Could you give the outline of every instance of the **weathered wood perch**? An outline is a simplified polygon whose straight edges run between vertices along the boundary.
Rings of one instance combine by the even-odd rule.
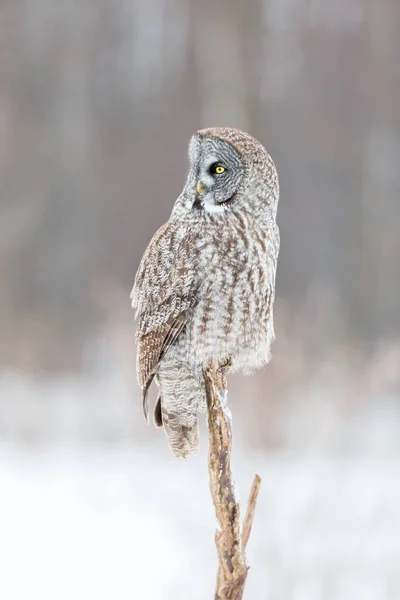
[[[228,405],[226,372],[223,366],[213,363],[204,373],[207,397],[209,440],[209,456],[208,461],[209,469],[210,487],[219,527],[216,533],[215,538],[219,563],[215,596],[215,600],[242,600],[248,569],[245,552],[246,546],[250,535],[261,479],[259,475],[255,475],[242,528],[240,518],[240,509],[238,500],[236,496],[231,466],[232,426],[230,410]]]

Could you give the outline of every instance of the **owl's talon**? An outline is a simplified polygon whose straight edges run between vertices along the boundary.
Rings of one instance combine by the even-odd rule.
[[[221,365],[220,364],[219,370],[223,371],[224,372],[229,372],[233,365],[232,364],[232,360],[230,357],[226,362]]]

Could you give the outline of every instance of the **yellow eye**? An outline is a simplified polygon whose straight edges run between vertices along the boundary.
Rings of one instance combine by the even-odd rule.
[[[221,174],[225,171],[225,167],[224,167],[220,165],[219,165],[217,166],[216,166],[215,170],[216,174]]]

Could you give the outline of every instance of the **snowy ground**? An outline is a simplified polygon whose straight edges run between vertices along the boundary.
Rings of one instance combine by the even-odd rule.
[[[164,446],[150,454],[148,446],[111,445],[18,446],[4,441],[0,446],[0,600],[174,600],[178,599],[205,600],[212,597],[216,566],[213,536],[215,523],[207,486],[206,457],[204,453],[187,462],[173,460]],[[400,466],[397,460],[371,458],[333,459],[287,453],[248,456],[240,450],[233,456],[237,482],[242,499],[246,498],[255,470],[264,478],[248,555],[250,569],[246,598],[254,600],[394,600],[400,598]]]

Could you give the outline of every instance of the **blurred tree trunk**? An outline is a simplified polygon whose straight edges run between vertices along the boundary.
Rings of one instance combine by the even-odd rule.
[[[218,2],[206,1],[191,4],[191,18],[195,61],[198,78],[198,89],[200,97],[201,127],[224,126],[229,126],[247,130],[249,125],[248,102],[248,92],[245,74],[244,36],[243,21],[246,8],[245,4],[239,0],[222,0]]]

